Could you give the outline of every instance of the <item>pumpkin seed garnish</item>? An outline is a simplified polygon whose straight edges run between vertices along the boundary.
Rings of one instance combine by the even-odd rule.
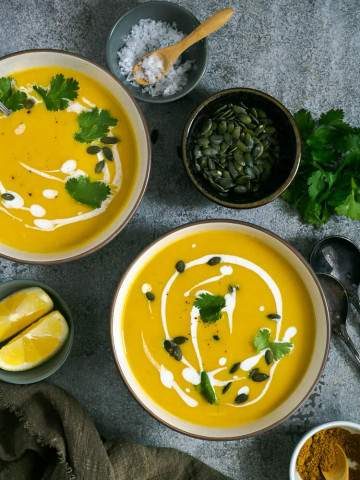
[[[171,356],[176,360],[179,361],[182,359],[182,352],[180,347],[174,342],[169,340],[165,340],[163,344],[163,345],[165,349],[169,354]]]
[[[113,159],[113,154],[112,150],[108,147],[103,147],[102,149],[104,156],[107,160],[112,161]]]
[[[267,315],[267,319],[268,318],[272,320],[280,320],[281,318],[281,316],[279,314],[275,313],[271,313]]]
[[[172,339],[174,340],[172,340],[175,344],[180,345],[188,341],[188,338],[184,336],[178,336],[174,338]]]
[[[117,137],[113,136],[105,136],[107,137],[102,137],[100,141],[104,144],[115,144],[119,142],[121,140]]]
[[[268,378],[269,380],[269,375],[268,375],[264,373],[260,372],[258,368],[254,368],[254,369],[250,371],[249,376],[250,379],[255,382],[262,382],[267,380]]]
[[[179,273],[183,273],[185,270],[185,266],[186,268],[185,262],[182,260],[180,260],[175,264],[175,268]]]
[[[95,166],[95,173],[101,173],[105,166],[105,162],[106,161],[102,160],[98,162],[97,162]]]
[[[247,401],[249,397],[248,394],[242,393],[238,395],[237,395],[234,401],[235,404],[241,404]]]
[[[215,256],[211,258],[210,258],[207,263],[208,265],[213,266],[214,266],[220,263],[221,261],[221,257]]]
[[[222,394],[225,394],[230,388],[232,384],[232,382],[228,382],[223,388],[222,390]]]
[[[10,201],[15,199],[15,196],[10,193],[6,192],[1,194],[1,198],[7,201]]]
[[[101,150],[100,146],[92,145],[88,147],[87,148],[86,150],[88,154],[94,155],[100,152]]]
[[[269,348],[267,351],[266,349],[265,356],[265,360],[267,364],[267,365],[271,365],[273,363],[274,357],[272,352]]]
[[[215,334],[215,336],[214,334],[212,338],[216,341],[219,341],[220,339],[219,335]]]
[[[34,106],[35,102],[32,98],[27,97],[24,102],[23,104],[25,109],[28,110],[29,110]]]
[[[150,301],[154,301],[155,299],[155,294],[153,292],[149,291],[145,293],[146,298]]]
[[[240,368],[241,362],[237,362],[233,364],[229,371],[229,373],[233,374]]]
[[[217,402],[217,399],[215,391],[211,383],[210,379],[208,375],[205,371],[201,371],[201,375],[200,392],[207,401],[208,403],[213,404]]]

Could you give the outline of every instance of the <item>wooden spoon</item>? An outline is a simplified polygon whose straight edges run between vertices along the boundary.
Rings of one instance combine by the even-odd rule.
[[[326,480],[349,480],[349,463],[345,453],[343,449],[340,445],[336,444],[336,455],[334,461],[334,465],[332,469],[328,471],[322,470],[322,473]]]
[[[159,67],[159,74],[156,75],[156,80],[151,82],[154,83],[167,74],[180,55],[194,44],[218,30],[230,19],[234,12],[234,8],[227,8],[217,12],[202,23],[191,33],[180,41],[173,45],[156,50],[144,56],[133,68],[133,75],[136,82],[141,85],[149,85],[150,82],[144,73],[142,62],[147,57],[157,57],[153,59]]]

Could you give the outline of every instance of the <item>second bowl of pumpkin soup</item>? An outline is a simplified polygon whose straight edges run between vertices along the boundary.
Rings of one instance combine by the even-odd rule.
[[[150,152],[147,129],[143,117],[131,96],[113,76],[97,65],[81,57],[61,51],[45,50],[34,50],[10,55],[0,60],[0,100],[12,111],[8,117],[0,113],[0,133],[2,141],[2,159],[0,170],[0,253],[13,259],[38,263],[70,260],[94,251],[114,237],[129,220],[138,206],[146,187],[150,165]]]
[[[216,439],[239,438],[270,428],[291,414],[310,393],[323,367],[327,354],[329,338],[329,319],[323,295],[317,279],[304,259],[282,239],[265,230],[242,222],[220,220],[199,222],[176,229],[149,246],[133,263],[123,278],[115,296],[111,324],[114,355],[123,378],[138,401],[160,421],[182,432],[199,437]]]

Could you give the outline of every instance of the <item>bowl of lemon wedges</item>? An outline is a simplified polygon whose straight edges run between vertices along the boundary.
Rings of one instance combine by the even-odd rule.
[[[73,340],[73,323],[69,309],[60,296],[51,288],[39,282],[30,280],[14,280],[0,284],[0,380],[11,383],[22,384],[34,383],[45,379],[61,367],[70,352]]]

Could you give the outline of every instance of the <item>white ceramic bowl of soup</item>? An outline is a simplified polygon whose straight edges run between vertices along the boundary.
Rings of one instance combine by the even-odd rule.
[[[302,480],[297,470],[296,466],[298,457],[302,448],[307,441],[317,433],[324,430],[335,428],[339,428],[350,431],[352,433],[360,434],[360,425],[356,423],[348,421],[334,421],[325,423],[313,428],[303,436],[297,445],[292,455],[290,463],[290,470],[289,472],[290,480]]]
[[[25,249],[14,248],[11,244],[0,243],[0,255],[15,260],[32,263],[53,263],[73,260],[96,251],[116,236],[129,221],[139,205],[146,188],[150,170],[151,156],[151,150],[146,122],[139,108],[130,94],[114,76],[100,66],[80,56],[63,51],[51,50],[30,50],[7,55],[0,60],[0,77],[7,77],[15,73],[38,67],[49,67],[69,69],[84,75],[94,81],[110,94],[126,113],[129,124],[134,136],[136,145],[137,167],[132,190],[123,206],[119,210],[106,227],[89,238],[85,238],[77,245],[73,245],[69,248],[63,248],[48,252],[35,251],[30,252]],[[44,129],[44,135],[51,134]],[[71,230],[71,225],[64,227]]]
[[[150,245],[135,259],[121,279],[114,298],[111,320],[111,335],[114,358],[123,380],[135,398],[145,410],[162,423],[180,432],[198,438],[213,440],[226,440],[239,439],[259,433],[275,427],[295,411],[310,394],[318,380],[327,359],[330,331],[329,318],[324,296],[316,276],[309,265],[299,253],[285,241],[271,232],[254,225],[238,221],[220,220],[193,223],[180,227],[163,236]],[[140,376],[135,374],[128,358],[129,349],[125,341],[126,328],[133,327],[133,323],[127,326],[123,321],[125,306],[134,284],[143,284],[137,281],[145,265],[160,252],[183,238],[195,234],[217,230],[245,234],[264,244],[265,248],[270,248],[290,265],[305,286],[310,299],[314,314],[314,346],[305,372],[299,371],[299,381],[296,386],[286,398],[272,410],[251,422],[224,426],[209,426],[183,419],[153,399],[150,393],[143,387]],[[211,251],[215,250],[219,255],[222,248],[221,242],[214,246],[209,239],[208,247]],[[165,286],[169,283],[153,282],[157,287],[157,298],[163,287],[166,297]],[[190,250],[197,244],[190,244],[188,259],[193,264],[193,255]],[[251,252],[242,251],[241,256],[251,261]],[[152,326],[157,319],[153,316],[148,320]],[[164,262],[160,270],[167,267]],[[152,349],[158,347],[148,344]],[[161,343],[157,343],[161,349]]]

